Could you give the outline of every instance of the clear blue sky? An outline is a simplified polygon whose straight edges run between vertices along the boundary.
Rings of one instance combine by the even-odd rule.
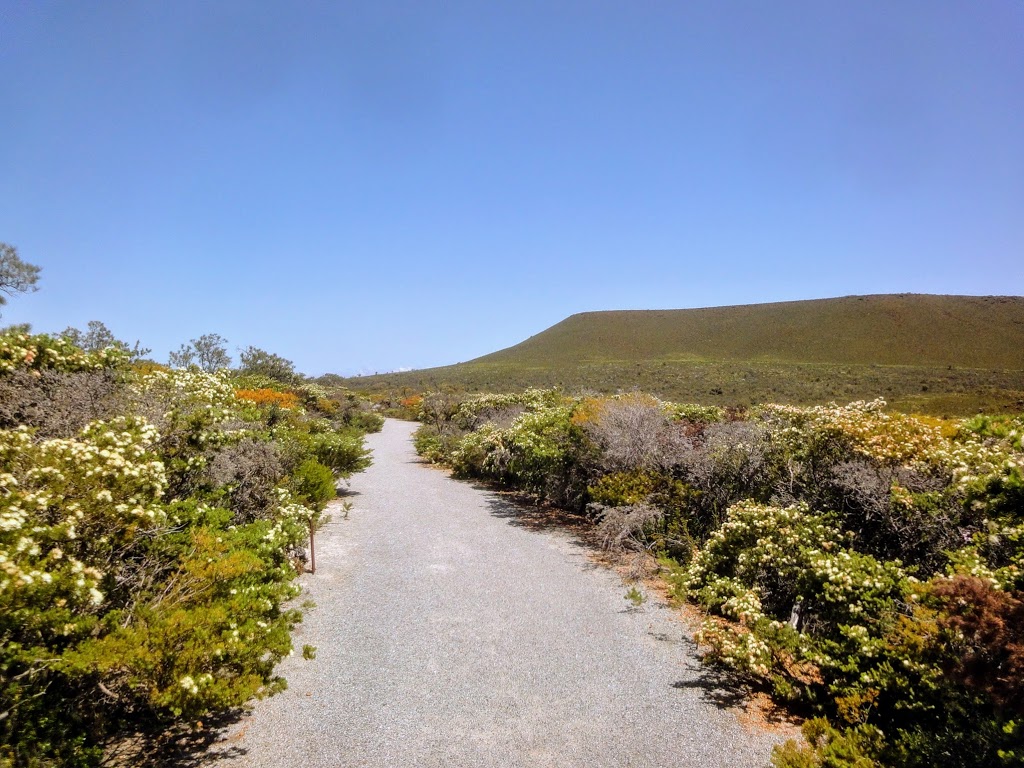
[[[44,332],[101,319],[119,336],[152,347],[157,360],[193,336],[218,331],[236,347],[252,344],[289,357],[306,373],[376,371],[454,363],[512,345],[575,312],[600,309],[693,307],[870,293],[1024,294],[1024,1],[967,2],[600,2],[36,2],[0,0],[0,237],[43,268],[39,292],[10,300],[2,323],[29,322]]]

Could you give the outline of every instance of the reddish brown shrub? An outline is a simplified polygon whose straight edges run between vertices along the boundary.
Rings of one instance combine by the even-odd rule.
[[[1024,602],[1020,593],[1001,591],[979,577],[961,576],[939,580],[932,589],[933,595],[939,599],[941,609],[939,624],[949,640],[951,653],[945,666],[946,673],[966,686],[988,696],[999,706],[1024,714]]]

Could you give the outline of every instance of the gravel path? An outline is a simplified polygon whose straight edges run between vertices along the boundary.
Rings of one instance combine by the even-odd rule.
[[[734,714],[715,705],[709,696],[684,626],[649,601],[639,610],[630,610],[620,578],[594,565],[568,534],[531,531],[516,525],[505,500],[417,463],[409,438],[415,425],[389,420],[380,434],[369,436],[375,465],[352,481],[354,507],[348,520],[336,519],[317,537],[317,575],[303,577],[308,596],[318,604],[298,630],[295,643],[318,646],[316,660],[288,659],[280,670],[290,683],[287,692],[256,704],[254,711],[228,730],[212,757],[219,765],[318,768],[349,766],[622,766],[725,767],[765,766],[776,737],[738,722]]]

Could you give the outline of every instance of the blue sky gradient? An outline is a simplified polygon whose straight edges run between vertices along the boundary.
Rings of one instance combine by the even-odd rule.
[[[51,332],[99,318],[121,338],[142,340],[157,359],[199,333],[219,332],[236,348],[253,344],[288,357],[307,374],[370,372],[457,362],[509,346],[578,311],[605,309],[695,307],[872,293],[1023,294],[1024,275],[1024,2],[579,2],[313,3],[267,2],[84,3],[0,1],[0,238],[43,269],[39,292],[10,300],[1,320]]]

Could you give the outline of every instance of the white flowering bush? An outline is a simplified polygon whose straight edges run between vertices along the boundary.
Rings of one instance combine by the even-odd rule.
[[[468,404],[446,398],[448,432],[424,436],[418,447],[463,475],[487,478],[541,495],[566,506],[589,507],[605,540],[624,541],[660,557],[677,594],[697,602],[708,611],[699,636],[709,660],[719,662],[748,680],[831,719],[835,726],[816,728],[810,751],[782,750],[779,766],[843,765],[982,766],[1021,764],[1024,706],[1024,651],[1018,639],[1024,630],[1024,415],[948,420],[891,412],[882,400],[823,406],[763,405],[746,414],[665,403],[651,396],[632,394],[574,400],[507,395],[474,397]]]
[[[537,408],[520,414],[507,429],[486,432],[483,440],[484,458],[479,470],[481,474],[563,504],[576,506],[586,491],[586,478],[584,473],[575,471],[580,467],[579,458],[589,444],[580,428],[572,423],[573,405],[557,405]]]
[[[721,591],[716,582],[722,578],[758,590],[760,601],[768,603],[774,612],[788,611],[800,593],[803,576],[810,568],[811,561],[820,554],[837,549],[842,541],[833,523],[824,516],[811,513],[805,505],[800,504],[782,508],[750,502],[741,502],[729,508],[726,522],[714,532],[688,568],[688,578],[695,596],[710,608],[718,608],[720,604],[714,596]]]
[[[62,336],[33,335],[17,332],[0,333],[0,375],[18,370],[42,371],[53,370],[68,372],[95,370],[126,365],[131,357],[130,352],[119,346],[112,346],[96,351],[86,352]]]
[[[826,406],[804,407],[781,405],[763,405],[758,412],[765,421],[778,425],[780,439],[788,441],[795,452],[800,453],[827,439],[835,440],[854,453],[883,463],[900,464],[917,464],[936,460],[949,445],[941,426],[919,418],[885,410],[886,402],[881,399],[871,401],[858,401],[845,406]]]
[[[28,429],[0,430],[0,637],[5,638],[0,657],[0,727],[7,742],[44,731],[57,743],[54,733],[99,730],[97,701],[120,713],[146,711],[159,719],[196,715],[217,707],[237,705],[278,685],[271,674],[274,662],[290,650],[289,631],[298,616],[281,605],[295,594],[287,551],[305,539],[308,510],[286,497],[280,500],[275,517],[247,526],[233,526],[230,512],[191,502],[165,502],[167,477],[164,464],[154,450],[161,436],[151,424],[122,418],[113,422],[91,424],[78,438],[35,441]],[[69,702],[92,697],[92,707],[69,717]],[[45,747],[46,739],[39,737],[34,746]]]
[[[514,410],[524,410],[533,411],[561,404],[566,399],[558,390],[530,388],[517,393],[485,394],[471,396],[458,404],[453,418],[462,430],[472,430],[482,425],[496,416]]]
[[[0,766],[96,765],[107,741],[138,730],[158,731],[280,690],[285,683],[273,673],[276,663],[292,651],[290,632],[302,615],[288,604],[298,594],[296,557],[320,516],[311,499],[294,495],[306,489],[290,475],[320,455],[327,462],[325,487],[333,493],[334,478],[364,468],[369,461],[360,435],[350,430],[334,433],[330,423],[298,412],[276,428],[265,423],[265,413],[240,401],[228,373],[125,366],[117,416],[92,423],[68,438],[45,437],[26,425],[0,430]],[[0,367],[0,376],[24,376],[23,370],[81,371],[121,364],[117,350],[88,354],[47,337],[3,338],[0,356],[15,363],[16,373]],[[260,475],[260,488],[247,488],[255,473]],[[322,506],[326,492],[318,486],[316,502]]]
[[[869,687],[876,695],[884,689],[902,696],[903,677],[894,679],[890,672],[893,648],[887,636],[911,584],[897,563],[883,563],[843,546],[843,538],[826,516],[814,514],[804,504],[784,508],[741,502],[730,509],[726,523],[711,537],[685,574],[691,594],[706,608],[729,622],[711,616],[705,621],[698,638],[709,647],[709,657],[755,679],[766,681],[780,694],[816,701],[835,695],[847,701]]]

